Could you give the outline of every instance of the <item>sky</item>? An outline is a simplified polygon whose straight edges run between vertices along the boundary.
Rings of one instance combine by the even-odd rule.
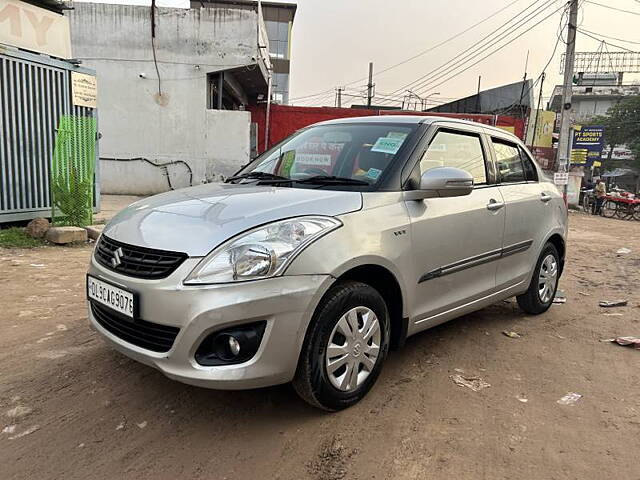
[[[478,42],[495,29],[532,4],[534,0],[299,0],[292,32],[290,94],[294,104],[334,105],[334,87],[356,82],[349,86],[351,94],[363,91],[370,61],[374,62],[374,73],[432,48],[429,52],[391,70],[375,75],[376,93],[403,95],[408,84],[423,76]],[[545,99],[549,97],[554,85],[561,83],[560,62],[565,45],[561,40],[552,59],[561,18],[560,10],[506,47],[455,77],[448,77],[467,67],[518,33],[514,33],[479,55],[470,56],[466,64],[439,77],[433,74],[414,90],[422,96],[430,94],[430,101],[445,101],[474,94],[481,75],[481,88],[485,89],[519,81],[523,78],[528,51],[527,78],[536,79],[550,60],[543,91]],[[608,39],[612,43],[634,50],[640,50],[640,16],[608,9],[585,0],[581,2],[578,28],[638,43],[634,44]],[[614,7],[640,13],[640,0],[592,0]],[[548,3],[552,5],[523,29],[527,28],[566,3],[561,0],[540,0],[526,12],[533,12],[538,6]],[[576,51],[596,51],[600,45],[599,41],[578,33]],[[188,0],[158,0],[158,6],[188,7]],[[487,17],[492,18],[445,44],[437,45]],[[150,4],[150,0],[111,0],[107,3]],[[326,94],[308,99],[294,99],[329,90]],[[640,80],[639,74],[626,74],[625,81]]]

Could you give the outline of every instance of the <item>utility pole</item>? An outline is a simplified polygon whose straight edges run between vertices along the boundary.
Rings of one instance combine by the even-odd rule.
[[[558,156],[556,168],[556,172],[568,172],[569,168],[572,130],[572,88],[574,72],[574,66],[577,22],[578,16],[578,0],[570,0],[569,5],[569,13],[567,43],[565,59],[561,117],[558,147]],[[564,194],[566,201],[567,189],[567,185],[564,185]]]
[[[336,100],[336,107],[341,108],[342,106],[342,101],[341,96],[342,98],[342,93],[343,87],[337,87]]]
[[[527,50],[527,54],[526,56],[524,72],[522,86],[519,103],[518,108],[520,112],[521,117],[524,118],[525,116],[525,111],[523,108],[522,103],[525,91],[526,80],[527,78],[527,71],[529,54],[529,50]]]
[[[477,89],[476,108],[476,113],[480,113],[480,97],[481,81],[481,77],[479,74],[478,79]]]
[[[537,130],[538,121],[542,98],[544,81],[546,76],[545,72],[542,72],[541,76],[539,96],[535,113],[535,118],[532,133],[533,135],[531,139],[530,146],[533,147],[535,146],[535,142]]]
[[[367,107],[370,108],[372,103],[373,92],[373,88],[374,86],[372,82],[373,82],[373,62],[369,62],[369,78],[367,86]]]

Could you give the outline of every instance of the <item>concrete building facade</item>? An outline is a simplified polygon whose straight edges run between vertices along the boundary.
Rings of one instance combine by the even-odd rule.
[[[626,97],[640,95],[640,85],[601,84],[602,82],[585,80],[572,87],[572,101],[575,123],[586,123],[593,117],[606,114],[609,109]],[[562,103],[562,84],[555,87],[549,102],[549,109],[558,113],[561,111]]]
[[[268,53],[273,67],[272,88],[272,99],[275,104],[288,104],[289,96],[289,87],[291,40],[291,36],[297,5],[292,3],[261,1],[262,13],[268,40]],[[191,8],[209,8],[224,5],[232,5],[245,8],[254,8],[256,0],[219,0],[206,2],[191,0]]]
[[[100,111],[100,157],[103,193],[150,194],[195,184],[215,181],[235,171],[250,158],[250,115],[245,107],[266,101],[269,74],[272,69],[266,28],[255,3],[241,2],[237,4],[225,2],[199,8],[183,9],[89,3],[74,3],[75,10],[70,14],[72,41],[75,55],[83,64],[96,70],[98,79],[98,103]]]

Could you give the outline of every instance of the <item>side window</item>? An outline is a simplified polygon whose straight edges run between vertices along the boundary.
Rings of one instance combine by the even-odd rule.
[[[439,131],[431,142],[420,161],[420,172],[421,174],[430,169],[443,166],[460,168],[467,171],[473,175],[475,184],[482,184],[487,182],[483,150],[481,144],[480,137],[472,134],[459,133],[455,133],[447,131]]]
[[[537,171],[532,161],[525,151],[521,147],[520,153],[524,167],[526,181],[538,181]]]
[[[495,139],[492,139],[493,146],[496,155],[498,174],[501,182],[503,183],[524,182],[526,178],[521,157],[520,156],[519,148],[515,145]]]

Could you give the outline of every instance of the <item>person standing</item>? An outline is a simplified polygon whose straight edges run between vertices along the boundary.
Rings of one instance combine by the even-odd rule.
[[[602,208],[602,206],[605,200],[606,194],[606,187],[604,182],[600,179],[598,179],[594,188],[595,198],[594,209],[593,214],[600,215]]]

